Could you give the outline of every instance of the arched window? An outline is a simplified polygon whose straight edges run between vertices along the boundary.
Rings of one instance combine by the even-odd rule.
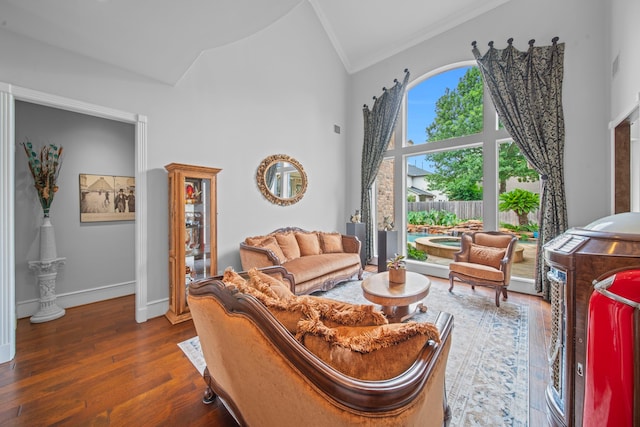
[[[379,230],[385,217],[395,218],[397,230],[406,230],[403,239],[411,268],[425,273],[446,277],[451,253],[455,251],[456,238],[460,233],[481,227],[486,230],[509,229],[521,236],[519,244],[525,248],[523,261],[514,264],[513,276],[522,278],[524,290],[533,292],[532,283],[535,266],[537,208],[524,217],[508,208],[514,197],[534,197],[539,191],[538,175],[529,166],[506,131],[500,126],[489,96],[484,90],[481,75],[474,61],[445,67],[427,74],[409,84],[400,121],[385,157],[376,182],[376,215]],[[426,252],[427,260],[421,260],[420,253],[413,250]],[[511,193],[516,189],[521,189],[526,195]]]

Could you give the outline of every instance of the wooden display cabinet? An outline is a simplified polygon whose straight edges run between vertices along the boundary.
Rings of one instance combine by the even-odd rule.
[[[168,171],[169,201],[169,309],[166,314],[171,323],[175,324],[192,318],[187,301],[189,285],[192,281],[217,274],[217,234],[216,217],[217,213],[216,194],[216,178],[221,169],[172,163],[164,167]]]

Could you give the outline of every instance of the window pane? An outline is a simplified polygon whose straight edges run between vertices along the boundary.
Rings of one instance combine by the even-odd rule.
[[[407,145],[423,144],[482,132],[483,126],[483,86],[481,76],[477,67],[462,67],[441,73],[426,80],[410,89],[407,94]]]
[[[418,251],[414,256],[412,249],[408,249],[409,258],[420,260],[420,251],[427,254],[426,262],[434,264],[447,265],[453,260],[453,253],[459,250],[459,235],[465,231],[474,231],[482,226],[483,207],[482,194],[482,149],[478,147],[473,148],[455,149],[442,152],[421,154],[407,158],[407,243]]]
[[[540,184],[538,173],[530,167],[520,150],[514,142],[510,141],[500,144],[499,150],[499,190],[499,218],[500,228],[515,232],[519,237],[516,253],[512,267],[512,276],[533,279],[534,275],[537,251],[538,219]]]

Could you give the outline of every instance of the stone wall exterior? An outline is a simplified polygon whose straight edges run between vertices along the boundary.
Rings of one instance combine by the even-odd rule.
[[[376,214],[376,230],[383,230],[383,222],[385,217],[390,217],[393,222],[394,218],[394,188],[393,181],[394,159],[384,159],[381,165],[376,180],[376,205],[377,209]]]

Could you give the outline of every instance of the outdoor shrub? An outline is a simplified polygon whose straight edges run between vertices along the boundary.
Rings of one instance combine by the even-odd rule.
[[[461,222],[455,213],[444,210],[431,210],[429,211],[409,211],[407,214],[407,223],[414,225],[431,225],[450,226],[454,226]]]
[[[408,258],[415,259],[420,261],[424,261],[427,259],[428,255],[423,251],[418,249],[409,243],[407,243],[407,250]]]

